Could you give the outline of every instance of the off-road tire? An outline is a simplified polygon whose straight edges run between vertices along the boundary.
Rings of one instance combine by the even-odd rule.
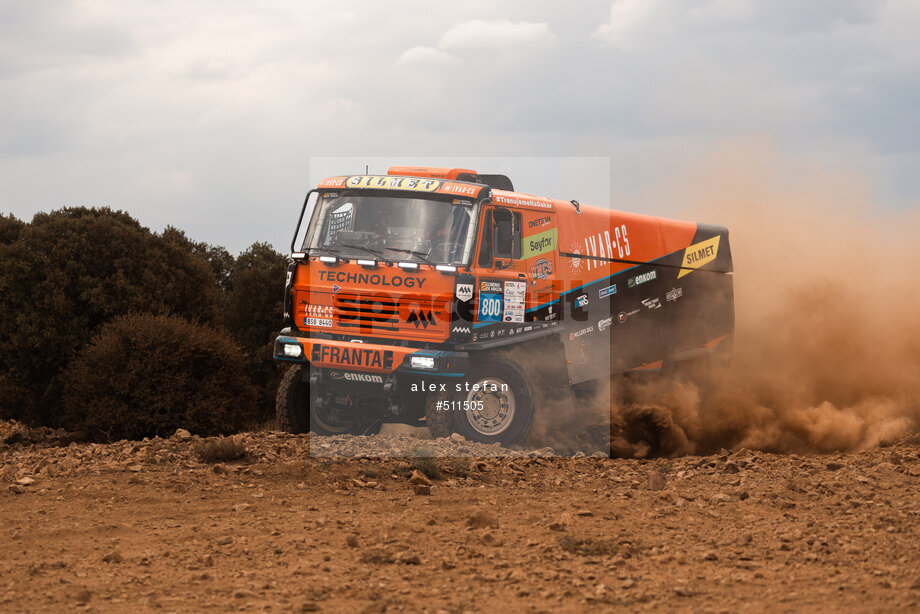
[[[284,431],[297,434],[310,432],[310,426],[309,403],[310,405],[309,383],[302,378],[309,372],[308,367],[298,364],[291,367],[285,374],[280,384],[276,398],[276,415],[279,426]]]
[[[508,425],[501,432],[491,435],[476,430],[472,425],[474,413],[459,408],[435,413],[446,414],[450,424],[450,430],[458,433],[469,440],[485,443],[498,443],[505,446],[521,443],[527,437],[534,421],[537,398],[533,386],[524,369],[507,355],[496,355],[478,362],[463,380],[472,385],[485,379],[494,378],[506,383],[514,403],[514,413]],[[463,402],[469,399],[469,392],[449,391],[445,400]]]

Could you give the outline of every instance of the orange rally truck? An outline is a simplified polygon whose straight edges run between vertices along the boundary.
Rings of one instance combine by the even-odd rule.
[[[516,192],[507,176],[482,174],[468,169],[391,167],[386,175],[355,175],[326,178],[306,196],[295,233],[284,295],[285,327],[274,343],[274,358],[294,363],[279,386],[276,415],[285,430],[323,434],[373,432],[385,420],[427,425],[435,437],[457,432],[471,440],[508,445],[523,441],[547,398],[565,390],[588,388],[612,374],[662,372],[689,360],[730,358],[734,326],[732,263],[727,228],[605,209]]]

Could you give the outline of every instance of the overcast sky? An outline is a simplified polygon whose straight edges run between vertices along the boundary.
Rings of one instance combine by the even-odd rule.
[[[902,208],[920,203],[920,3],[915,0],[674,0],[409,2],[100,1],[0,0],[0,210],[24,218],[65,205],[105,205],[126,210],[155,231],[173,223],[194,238],[240,251],[255,241],[267,241],[286,251],[303,195],[321,174],[360,172],[365,162],[376,173],[392,163],[489,164],[477,170],[510,173],[518,190],[664,214],[641,197],[649,187],[725,141],[752,139],[768,142],[785,159],[851,169],[866,176],[881,207]]]

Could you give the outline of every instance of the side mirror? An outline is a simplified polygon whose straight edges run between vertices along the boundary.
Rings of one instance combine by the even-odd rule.
[[[513,255],[513,221],[511,212],[506,209],[497,209],[493,212],[494,246],[494,256],[498,258],[512,259]]]

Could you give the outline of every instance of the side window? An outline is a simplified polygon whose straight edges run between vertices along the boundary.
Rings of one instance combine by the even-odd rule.
[[[486,267],[492,267],[494,259],[520,259],[522,250],[522,217],[520,212],[516,211],[500,210],[498,215],[493,215],[494,210],[490,209],[483,216],[483,230],[478,261],[479,266]],[[510,252],[507,250],[510,244]]]
[[[492,237],[492,210],[490,209],[484,212],[482,228],[482,236],[480,244],[480,251],[478,261],[479,266],[486,267],[492,267],[492,261],[493,246]]]
[[[521,258],[522,244],[522,217],[520,211],[515,211],[513,214],[513,258],[518,260]]]

